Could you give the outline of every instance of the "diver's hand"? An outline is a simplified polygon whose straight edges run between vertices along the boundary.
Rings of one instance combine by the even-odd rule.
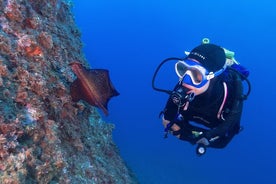
[[[170,126],[171,131],[179,131],[180,129],[180,128],[177,124],[173,123],[171,127]],[[165,119],[164,118],[163,116],[162,119],[162,123],[165,128],[167,128],[167,125],[171,122]]]
[[[208,146],[210,144],[207,138],[203,137],[196,142],[198,144],[202,144],[206,146]]]

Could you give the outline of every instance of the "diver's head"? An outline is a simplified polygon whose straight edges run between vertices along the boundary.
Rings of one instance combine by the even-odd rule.
[[[213,44],[202,44],[191,51],[187,57],[183,60],[178,61],[175,65],[175,70],[177,74],[182,82],[182,85],[186,88],[190,89],[190,91],[197,95],[204,93],[208,89],[210,82],[210,80],[219,75],[225,70],[226,66],[226,57],[223,48]]]

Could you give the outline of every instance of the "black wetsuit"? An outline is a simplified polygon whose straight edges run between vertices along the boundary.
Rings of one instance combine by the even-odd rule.
[[[168,120],[178,125],[181,129],[172,133],[175,135],[179,135],[181,140],[184,140],[194,144],[200,139],[204,137],[208,139],[210,144],[209,147],[222,148],[226,146],[230,142],[234,135],[238,133],[240,129],[240,121],[242,112],[243,102],[242,96],[243,94],[243,88],[240,76],[236,73],[227,69],[224,73],[210,81],[210,85],[207,91],[202,94],[195,97],[193,101],[190,102],[187,110],[183,110],[183,106],[178,112],[178,106],[174,104],[172,100],[169,99],[164,110],[164,119]],[[225,93],[225,88],[223,83],[225,83],[227,87],[227,93],[226,100],[222,109],[222,113],[218,115],[219,110],[222,106]],[[179,114],[183,115],[181,119],[176,118]]]

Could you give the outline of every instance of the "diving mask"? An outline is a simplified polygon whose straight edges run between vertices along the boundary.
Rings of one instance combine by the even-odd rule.
[[[226,66],[227,65],[220,70],[214,73],[212,72],[210,72],[206,69],[199,63],[188,59],[189,60],[179,60],[175,65],[175,69],[176,73],[183,83],[190,85],[197,88],[201,88],[203,86],[211,79],[220,74],[225,70]]]

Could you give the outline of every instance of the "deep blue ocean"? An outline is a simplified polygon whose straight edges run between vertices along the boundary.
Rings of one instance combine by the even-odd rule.
[[[271,0],[256,1],[242,0],[225,1],[213,0],[209,1],[201,0],[190,1],[186,0],[95,0],[91,1],[74,1],[73,10],[77,24],[82,34],[85,55],[92,68],[104,68],[109,70],[112,82],[121,95],[111,99],[108,106],[109,110],[109,116],[104,118],[105,122],[116,124],[113,136],[123,158],[131,169],[135,172],[141,184],[197,184],[201,183],[218,184],[248,183],[252,184],[269,183],[276,183],[276,137],[275,104],[276,46],[276,15],[275,11],[276,2]],[[152,77],[156,68],[163,59],[170,57],[184,57],[184,51],[189,51],[200,44],[203,37],[208,37],[212,42],[235,52],[235,58],[250,70],[250,79],[252,87],[252,91],[247,101],[245,101],[241,124],[244,128],[225,149],[208,149],[204,156],[198,157],[195,153],[195,147],[172,136],[167,139],[163,139],[163,127],[158,116],[168,99],[168,95],[154,91],[151,86]],[[170,90],[178,80],[174,71],[174,63],[164,65],[158,76],[156,85]]]

